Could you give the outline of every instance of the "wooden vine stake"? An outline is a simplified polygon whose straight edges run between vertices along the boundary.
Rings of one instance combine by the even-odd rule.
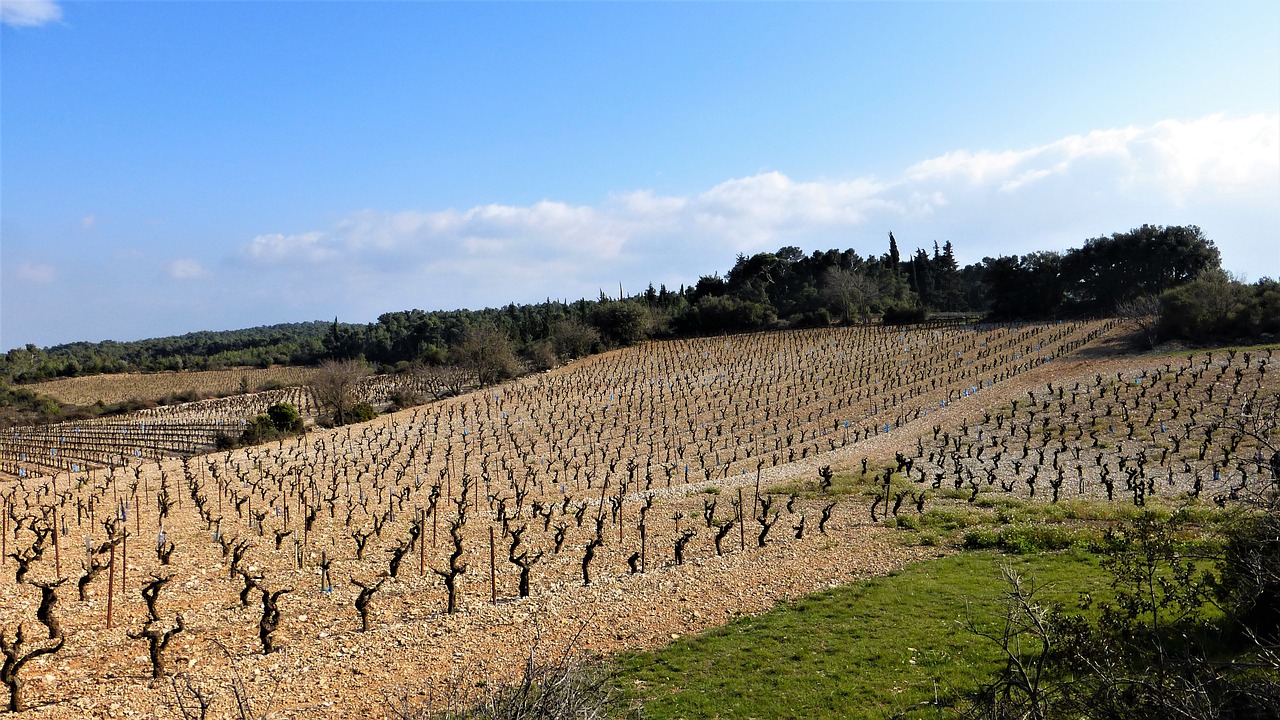
[[[639,531],[641,543],[640,560],[641,574],[647,573],[647,529],[643,518],[639,527]]]
[[[495,605],[497,601],[496,582],[496,566],[494,529],[492,525],[489,528],[490,568],[491,590],[491,602]]]
[[[110,553],[108,569],[108,598],[106,626],[109,630],[112,626],[112,621],[114,601],[114,588],[115,574],[114,570],[115,564],[115,543],[110,544]]]
[[[60,547],[58,525],[58,517],[56,511],[53,514],[52,542],[54,546],[55,562],[55,572],[57,577],[61,578]]]

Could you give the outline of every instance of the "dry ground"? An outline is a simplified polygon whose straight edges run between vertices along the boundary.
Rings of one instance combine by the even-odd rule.
[[[353,477],[360,492],[376,493],[358,469],[382,460],[351,462],[349,468],[314,460],[326,443],[355,452],[392,454],[391,448],[362,450],[340,429],[324,436],[308,435],[297,452],[312,459],[267,470],[288,448],[270,446],[188,464],[225,536],[248,539],[247,572],[264,574],[267,589],[293,588],[281,601],[280,651],[263,656],[256,636],[260,607],[256,593],[246,609],[237,600],[242,580],[232,578],[208,524],[195,513],[180,461],[146,464],[135,473],[97,474],[90,483],[113,487],[98,507],[114,508],[135,480],[148,498],[163,481],[184,497],[164,527],[177,546],[172,565],[160,566],[155,555],[156,509],[144,506],[141,519],[130,515],[126,590],[113,596],[113,629],[105,629],[108,589],[105,576],[92,584],[88,603],[77,602],[74,587],[88,534],[101,543],[102,529],[68,509],[60,552],[61,574],[73,578],[60,592],[59,614],[68,634],[66,649],[25,667],[32,717],[182,718],[178,701],[196,687],[214,701],[208,717],[236,717],[235,688],[242,687],[255,716],[325,718],[384,717],[398,701],[440,706],[448,689],[500,682],[534,649],[547,656],[566,651],[600,653],[659,646],[674,637],[713,627],[738,614],[764,612],[781,600],[886,572],[946,549],[905,546],[893,531],[871,523],[864,500],[846,497],[836,506],[825,535],[816,528],[824,500],[802,500],[789,512],[775,499],[779,518],[764,547],[755,547],[759,525],[750,517],[757,474],[734,471],[691,485],[659,486],[647,522],[647,573],[628,574],[626,558],[640,547],[636,520],[644,495],[636,482],[626,491],[620,523],[612,524],[602,496],[577,487],[568,514],[556,514],[547,532],[527,512],[510,526],[530,525],[525,545],[546,553],[532,572],[532,597],[516,598],[516,569],[507,559],[507,542],[489,504],[480,503],[467,527],[460,613],[445,615],[443,585],[432,569],[446,567],[450,507],[442,497],[439,514],[429,518],[421,544],[373,600],[370,632],[360,633],[351,578],[368,582],[387,569],[388,549],[408,533],[407,517],[423,502],[420,493],[398,517],[386,518],[382,537],[371,537],[364,561],[354,558],[352,527],[368,530],[373,514],[358,514],[353,525],[343,523],[343,512],[364,495],[339,502],[333,519],[323,510],[305,544],[295,549],[296,533],[275,550],[272,532],[285,526],[298,530],[299,518],[267,518],[262,534],[230,506],[250,468],[257,466],[263,486],[319,476],[319,488]],[[1099,353],[1056,358],[942,408],[932,396],[921,398],[935,409],[875,436],[760,470],[762,489],[791,480],[814,480],[821,465],[852,469],[864,456],[879,466],[933,434],[933,427],[957,428],[1049,381],[1062,382],[1158,365],[1164,359]],[[188,628],[167,649],[174,677],[153,682],[144,643],[126,636],[142,628],[146,612],[137,588],[152,571],[174,577],[158,603],[164,619],[181,612]],[[34,588],[14,584],[12,558],[0,571],[0,618],[10,628],[21,618],[34,633]],[[742,492],[748,523],[731,530],[718,557],[702,515],[706,502],[717,502],[716,523],[735,517],[731,504]],[[603,511],[603,547],[592,563],[593,584],[581,583],[582,547],[594,536],[593,517]],[[364,432],[402,439],[412,435],[409,411],[377,419]],[[674,565],[672,541],[682,529],[696,529],[685,564]],[[491,602],[488,530],[495,528],[497,604]],[[331,592],[321,589],[319,557],[333,557]],[[552,553],[549,531],[561,522],[567,526],[562,553]],[[571,518],[574,504],[591,501],[580,528]],[[228,497],[213,508],[218,483],[226,483]],[[47,552],[35,575],[52,576]],[[808,524],[802,540],[794,536],[802,515]],[[397,489],[413,484],[408,476],[394,484]],[[554,485],[543,497],[558,500]]]
[[[305,384],[315,371],[309,368],[274,367],[270,368],[235,368],[222,370],[140,373],[126,373],[65,378],[33,384],[29,387],[36,392],[50,396],[64,403],[79,405],[90,405],[99,401],[108,404],[118,403],[128,400],[155,401],[186,392],[195,392],[204,397],[224,396],[242,392],[242,386],[252,390],[265,386],[285,387]]]

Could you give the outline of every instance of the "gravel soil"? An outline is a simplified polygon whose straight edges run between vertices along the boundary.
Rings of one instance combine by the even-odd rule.
[[[566,513],[554,519],[566,525],[563,551],[553,553],[540,518],[516,520],[531,526],[526,547],[545,553],[532,570],[530,598],[518,598],[516,567],[506,559],[510,541],[491,520],[467,525],[459,612],[445,614],[443,583],[433,570],[446,567],[449,541],[444,514],[424,531],[421,545],[372,599],[369,632],[361,632],[352,580],[373,581],[386,569],[387,547],[408,528],[403,516],[369,546],[373,560],[355,561],[341,517],[323,520],[306,544],[301,568],[289,541],[276,550],[270,532],[261,537],[226,508],[225,534],[251,540],[246,571],[263,575],[266,590],[290,589],[282,598],[277,652],[263,655],[258,637],[262,593],[253,590],[245,607],[238,600],[243,581],[232,575],[208,528],[185,497],[165,527],[178,549],[170,566],[159,566],[154,550],[154,519],[134,526],[126,566],[128,591],[112,591],[112,629],[105,628],[109,592],[105,575],[90,585],[88,602],[77,601],[75,586],[85,554],[82,541],[91,524],[77,525],[73,510],[56,559],[70,580],[59,589],[58,615],[68,635],[63,651],[33,660],[23,669],[30,718],[198,718],[197,694],[209,703],[207,717],[334,718],[395,717],[395,708],[446,707],[452,696],[511,679],[530,655],[551,659],[566,654],[607,655],[625,650],[653,648],[815,591],[886,573],[951,550],[905,545],[901,534],[871,522],[864,498],[841,498],[824,533],[816,525],[825,501],[801,498],[790,511],[774,503],[778,518],[762,548],[756,541],[761,526],[750,518],[757,477],[752,473],[656,491],[647,519],[646,572],[630,574],[627,560],[640,546],[635,520],[644,496],[633,492],[623,502],[623,523],[613,524],[597,496],[580,526]],[[1161,363],[1161,358],[1121,356],[1118,348],[1096,343],[1084,354],[1062,357],[860,442],[760,470],[760,487],[816,478],[819,466],[851,470],[865,457],[881,466],[940,426],[951,431],[1047,382],[1069,382]],[[163,627],[180,613],[187,625],[166,650],[171,676],[153,681],[145,641],[128,637],[145,627],[146,609],[137,588],[154,572],[174,578],[159,597]],[[43,627],[32,621],[39,594],[30,584],[15,585],[12,558],[0,570],[0,619],[8,632],[23,619],[30,643],[39,645]],[[717,524],[736,516],[732,506],[741,496],[748,520],[728,533],[718,556],[702,512],[715,501]],[[592,584],[582,582],[582,559],[597,513],[605,515],[604,544],[591,564]],[[155,484],[162,473],[182,479],[182,463],[170,460],[138,479]],[[674,563],[672,540],[683,530],[694,530],[682,566]],[[329,590],[322,589],[319,565],[321,556],[335,557]],[[494,587],[490,583],[489,530],[495,527]],[[48,552],[32,575],[53,578]],[[802,539],[795,536],[802,516],[807,526]],[[10,523],[7,553],[16,551]],[[395,415],[374,422],[395,423]]]
[[[790,598],[891,571],[913,561],[939,555],[938,548],[906,547],[892,531],[867,522],[865,512],[848,503],[838,508],[824,535],[813,530],[797,541],[783,519],[764,548],[753,547],[758,526],[747,527],[745,552],[735,531],[725,543],[725,556],[715,556],[705,527],[691,545],[689,559],[677,568],[665,547],[644,574],[618,574],[618,553],[603,549],[592,585],[584,586],[577,575],[582,548],[567,549],[535,575],[533,596],[519,600],[512,566],[499,567],[499,602],[490,602],[487,558],[472,556],[459,613],[444,614],[440,579],[411,572],[389,583],[374,597],[370,632],[361,632],[352,604],[355,586],[340,586],[330,593],[300,586],[281,600],[283,619],[276,638],[282,649],[263,656],[256,634],[260,605],[241,609],[223,563],[212,560],[174,576],[187,578],[171,604],[162,593],[161,614],[183,613],[189,630],[174,637],[167,654],[176,678],[152,681],[145,643],[126,636],[142,627],[146,612],[136,592],[116,600],[114,629],[104,630],[105,587],[86,604],[75,602],[75,589],[64,589],[68,640],[64,651],[34,660],[25,670],[30,717],[181,718],[175,681],[190,705],[189,681],[213,702],[209,717],[236,717],[234,690],[239,684],[256,717],[291,718],[385,717],[397,706],[441,706],[450,692],[510,679],[530,653],[549,658],[563,653],[608,654],[627,649],[652,648],[723,623],[738,615],[761,613]],[[0,588],[0,602],[18,604],[15,592],[30,600],[31,590],[6,581]],[[301,572],[298,581],[315,581]]]

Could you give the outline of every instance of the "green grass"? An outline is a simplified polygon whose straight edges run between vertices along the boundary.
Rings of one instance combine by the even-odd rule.
[[[1016,523],[999,527],[986,526],[969,530],[964,536],[964,546],[969,549],[997,548],[1009,553],[1027,554],[1051,550],[1062,550],[1075,547],[1083,549],[1100,544],[1103,535],[1094,529],[1057,524]]]
[[[805,597],[761,616],[740,618],[720,629],[678,641],[661,650],[619,657],[618,685],[642,704],[645,718],[883,718],[910,711],[911,717],[936,717],[937,703],[947,707],[990,677],[999,664],[999,649],[961,627],[967,615],[989,625],[1000,616],[1003,588],[997,566],[1005,562],[1038,583],[1051,583],[1043,598],[1073,607],[1082,592],[1105,597],[1109,578],[1092,554],[1076,552],[1013,557],[986,552],[974,552],[918,563],[893,574]]]

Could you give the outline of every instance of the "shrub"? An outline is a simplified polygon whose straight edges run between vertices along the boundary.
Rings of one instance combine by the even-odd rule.
[[[1260,634],[1230,633],[1239,617],[1231,597],[1223,605],[1212,601],[1225,585],[1218,573],[1233,571],[1220,560],[1216,567],[1208,566],[1202,551],[1182,538],[1186,518],[1179,514],[1167,519],[1148,512],[1107,533],[1103,566],[1112,576],[1109,599],[1098,601],[1085,592],[1079,606],[1092,609],[1086,615],[1070,615],[1035,598],[1040,586],[1025,583],[1007,569],[1006,615],[995,631],[966,627],[998,644],[1010,662],[973,699],[966,716],[976,718],[1045,717],[1094,717],[1271,718],[1280,700],[1280,665],[1271,642]],[[1265,608],[1274,616],[1274,599]],[[1033,537],[1010,537],[1011,543]]]
[[[996,529],[988,527],[982,527],[969,530],[965,535],[963,546],[967,549],[987,549],[997,547],[999,542],[999,533]]]
[[[267,415],[278,432],[285,433],[301,432],[303,428],[303,420],[297,409],[291,404],[282,402],[274,404],[267,409]]]
[[[815,328],[830,327],[833,323],[833,319],[829,311],[825,308],[818,308],[816,310],[800,314],[793,317],[790,324],[792,327]]]
[[[595,328],[573,317],[560,320],[551,329],[551,338],[552,348],[558,357],[567,360],[585,356],[591,354],[600,343],[600,335]]]
[[[427,400],[422,394],[412,390],[406,389],[399,389],[392,394],[391,401],[392,409],[395,410],[413,407],[424,404]]]
[[[713,295],[702,298],[679,319],[685,332],[705,332],[710,333],[747,331],[765,329],[776,323],[776,315],[772,307],[762,303],[743,300],[730,296]]]
[[[447,695],[451,698],[447,708],[422,707],[406,697],[400,700],[390,700],[389,715],[400,720],[428,720],[432,718],[449,718],[453,720],[602,720],[618,716],[623,703],[612,683],[612,674],[600,661],[566,655],[548,662],[537,662],[531,654],[524,664],[520,677],[510,684],[492,684],[483,680],[473,684],[482,690],[480,697],[466,698],[471,688],[453,687]]]
[[[245,445],[255,445],[276,439],[279,435],[276,425],[269,414],[260,414],[247,423],[240,437],[240,444]]]
[[[559,363],[551,341],[544,339],[527,344],[522,352],[523,357],[528,366],[535,371],[545,371],[553,368]]]
[[[913,530],[919,529],[920,524],[916,517],[911,515],[900,515],[894,518],[895,526],[900,529]]]
[[[365,422],[373,419],[378,416],[378,412],[374,409],[372,405],[366,402],[362,402],[357,404],[352,408],[351,413],[352,422]]]
[[[971,529],[965,534],[964,547],[968,549],[984,549],[995,548],[1013,554],[1030,554],[1038,552],[1066,549],[1088,541],[1088,536],[1086,532],[1074,531],[1064,526],[1049,524],[1018,523],[1001,528],[985,527]]]
[[[895,306],[887,308],[883,311],[882,321],[884,325],[905,325],[925,322],[928,318],[928,310],[923,306],[917,305],[915,306]]]

